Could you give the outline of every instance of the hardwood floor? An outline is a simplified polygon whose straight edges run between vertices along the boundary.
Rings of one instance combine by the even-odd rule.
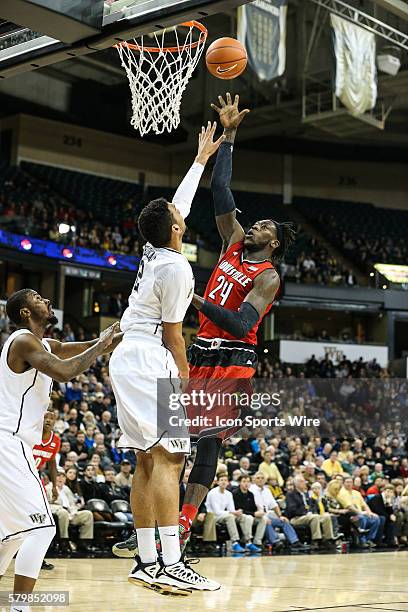
[[[268,612],[321,612],[331,610],[340,612],[387,611],[408,611],[408,552],[390,552],[347,555],[331,555],[236,558],[204,558],[196,568],[201,573],[221,582],[222,590],[212,593],[195,593],[185,598],[165,597],[148,590],[130,585],[127,581],[127,575],[132,565],[131,561],[120,559],[54,559],[55,571],[41,573],[36,590],[62,590],[70,592],[70,603],[68,610],[82,612],[127,612],[138,610],[153,612],[161,610],[191,612],[222,610]],[[1,591],[10,590],[12,583],[12,567],[0,583]],[[68,608],[46,607],[31,608],[33,612],[61,612]],[[1,612],[9,612],[7,608],[0,608]]]

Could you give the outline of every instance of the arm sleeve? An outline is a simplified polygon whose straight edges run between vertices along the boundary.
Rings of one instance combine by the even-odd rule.
[[[179,323],[183,321],[189,305],[192,299],[194,286],[192,274],[188,269],[183,266],[173,265],[164,268],[160,282],[160,296],[162,308],[162,321],[168,323]]]
[[[238,339],[244,338],[260,319],[259,314],[255,308],[248,302],[242,303],[238,312],[227,309],[206,300],[205,299],[200,312],[222,329]]]
[[[215,215],[218,216],[234,211],[236,207],[233,195],[230,187],[232,175],[232,160],[233,144],[224,142],[220,146],[217,157],[212,176],[211,187],[214,203]]]
[[[195,162],[191,167],[178,188],[173,198],[173,203],[178,209],[184,220],[189,215],[192,203],[199,185],[204,169],[203,165]]]

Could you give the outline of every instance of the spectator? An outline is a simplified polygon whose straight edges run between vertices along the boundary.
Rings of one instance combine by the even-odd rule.
[[[250,531],[246,535],[246,550],[252,553],[257,552],[261,552],[262,541],[265,530],[265,522],[263,519],[263,512],[255,503],[253,494],[250,490],[251,480],[249,476],[244,475],[240,475],[239,480],[239,485],[233,492],[234,505],[236,510],[242,510],[244,516],[251,516],[253,520],[251,524],[248,520],[248,526],[250,523]],[[256,530],[254,543],[252,543],[252,527],[255,519],[259,519],[256,522]]]
[[[324,461],[322,465],[322,469],[325,473],[327,477],[331,478],[337,474],[343,473],[342,467],[340,463],[337,459],[338,455],[336,451],[333,450],[330,454],[330,457]]]
[[[98,391],[95,395],[95,399],[91,404],[91,410],[92,412],[95,416],[97,420],[99,420],[105,408],[105,406],[103,401],[105,396],[104,395],[103,391]]]
[[[109,468],[104,471],[105,482],[99,484],[99,487],[102,500],[103,499],[110,505],[111,501],[120,500],[129,501],[129,496],[125,488],[121,487],[115,483],[115,478],[116,474],[114,469]]]
[[[217,524],[225,524],[227,528],[232,544],[231,552],[238,553],[242,553],[246,551],[240,544],[237,523],[241,528],[246,542],[250,542],[252,538],[252,531],[253,517],[249,515],[245,515],[242,510],[235,509],[233,496],[231,492],[227,490],[228,484],[228,478],[227,474],[220,474],[217,479],[218,485],[209,491],[206,500],[206,504],[207,510],[215,515]]]
[[[80,384],[77,380],[75,380],[71,383],[67,383],[65,395],[65,398],[68,403],[70,403],[74,401],[77,402],[81,402],[82,398],[82,390]]]
[[[87,502],[93,498],[98,498],[99,493],[99,489],[98,485],[96,481],[96,471],[94,465],[88,464],[85,469],[84,473],[83,478],[80,482],[81,489],[85,502]]]
[[[86,446],[85,441],[85,435],[83,431],[78,431],[75,442],[72,446],[72,450],[77,454],[77,463],[82,469],[88,461],[89,457],[89,452]]]
[[[396,522],[397,518],[394,512],[395,489],[392,484],[388,484],[382,489],[381,493],[370,496],[367,502],[371,510],[383,520],[384,531],[386,540],[386,544],[390,547],[394,547],[397,546],[397,527]]]
[[[111,419],[112,415],[108,410],[104,410],[102,413],[100,422],[97,425],[100,432],[104,434],[104,438],[106,442],[110,443],[112,439],[113,432],[113,428],[111,423]]]
[[[94,524],[92,512],[82,509],[81,503],[76,500],[74,495],[71,490],[66,484],[66,477],[65,473],[59,473],[57,477],[57,481],[58,499],[52,502],[52,483],[48,484],[46,489],[48,499],[51,503],[51,512],[57,516],[62,552],[69,552],[70,549],[68,528],[70,524],[79,526],[79,548],[85,552],[89,552],[94,536]]]
[[[293,526],[301,526],[305,525],[309,527],[311,531],[312,547],[315,548],[321,544],[325,547],[331,549],[335,547],[334,540],[334,535],[332,523],[330,516],[325,515],[321,516],[312,512],[307,494],[307,485],[303,476],[297,475],[294,479],[294,490],[288,493],[286,497],[286,514]]]
[[[253,493],[258,512],[256,516],[261,519],[266,523],[266,536],[268,541],[273,547],[275,551],[283,547],[280,543],[280,539],[274,528],[277,528],[282,530],[292,549],[303,549],[296,532],[286,517],[282,513],[279,505],[274,498],[270,490],[265,484],[265,477],[263,472],[257,472],[254,476],[250,491]],[[257,544],[257,535],[254,540]]]
[[[350,537],[352,526],[359,522],[357,512],[351,509],[343,508],[338,498],[342,485],[338,479],[329,482],[325,493],[326,504],[328,512],[334,517],[335,517],[338,523],[340,532],[344,533],[348,539]]]
[[[131,472],[132,470],[132,466],[129,460],[123,459],[120,465],[120,472],[116,475],[115,480],[116,485],[123,487],[127,487],[131,488],[133,476]]]
[[[380,531],[381,524],[379,516],[371,511],[371,510],[359,492],[353,489],[353,479],[349,477],[344,480],[344,484],[337,498],[342,507],[346,509],[357,513],[359,520],[360,529],[365,530],[369,530],[368,535],[363,534],[361,537],[362,548],[375,547],[375,541]]]
[[[283,478],[278,468],[274,462],[272,462],[272,453],[270,450],[266,450],[263,454],[263,461],[259,464],[259,469],[265,476],[266,480],[270,478],[276,478],[279,486],[283,486],[284,482]]]

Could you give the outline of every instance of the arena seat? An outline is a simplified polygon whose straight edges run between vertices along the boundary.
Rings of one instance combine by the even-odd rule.
[[[97,546],[103,550],[111,545],[107,541],[118,537],[119,532],[124,532],[124,523],[117,521],[110,521],[104,520],[102,521],[94,521],[94,538]],[[111,509],[105,500],[93,498],[87,501],[85,508],[86,510],[90,510],[91,512],[100,514],[105,513],[112,513]]]

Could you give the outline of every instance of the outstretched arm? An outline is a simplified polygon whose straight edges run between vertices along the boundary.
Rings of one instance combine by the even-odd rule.
[[[219,95],[220,108],[212,103],[212,107],[219,114],[221,123],[224,129],[225,142],[220,146],[213,172],[211,184],[217,226],[223,243],[221,256],[228,249],[230,245],[242,239],[245,232],[237,220],[235,201],[230,187],[232,176],[232,155],[236,132],[243,119],[250,111],[246,109],[240,112],[238,108],[239,96],[235,96],[234,104],[232,102],[231,95],[227,92],[226,101]]]
[[[98,343],[98,339],[82,342],[62,342],[52,339],[47,339],[53,354],[54,354],[61,359],[67,359],[79,355],[90,348],[94,346]],[[123,332],[114,335],[112,342],[108,349],[105,352],[108,353],[113,351],[123,339]]]
[[[178,209],[184,219],[189,215],[192,203],[199,185],[204,169],[209,159],[218,149],[220,145],[225,139],[224,135],[214,142],[214,137],[217,124],[208,122],[207,127],[202,127],[200,134],[199,132],[198,152],[194,162],[178,188],[173,198],[173,203]]]
[[[67,359],[61,359],[52,353],[48,352],[40,340],[32,334],[25,334],[17,337],[12,346],[12,359],[19,363],[27,363],[35,369],[49,376],[59,382],[67,382],[89,368],[98,356],[110,349],[115,332],[118,324],[114,324],[102,332],[97,343],[83,352],[78,356]]]
[[[244,302],[242,303],[238,312],[230,310],[215,304],[195,294],[192,301],[193,305],[218,326],[238,339],[244,338],[264,314],[266,309],[274,300],[279,288],[280,282],[278,274],[273,270],[266,270],[255,279],[253,288],[249,293]]]

